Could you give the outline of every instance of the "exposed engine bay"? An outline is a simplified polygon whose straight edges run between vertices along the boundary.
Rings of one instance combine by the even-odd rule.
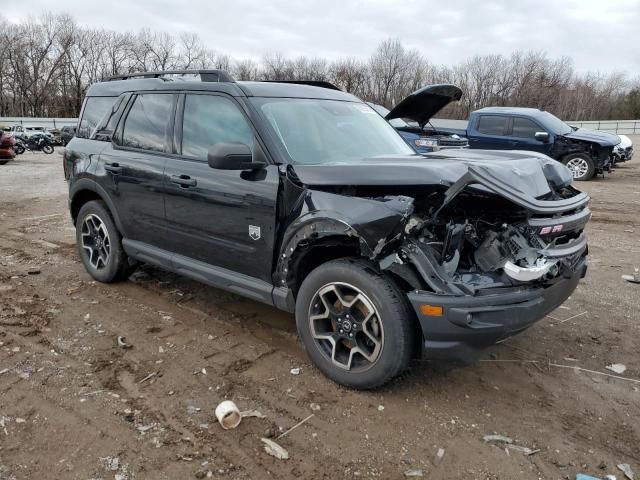
[[[463,287],[464,290],[508,286],[532,282],[548,282],[561,275],[565,268],[571,268],[586,251],[586,239],[582,231],[591,214],[586,207],[569,215],[543,219],[532,217],[525,209],[517,209],[501,199],[480,193],[465,192],[436,215],[432,208],[416,199],[415,209],[405,227],[407,245],[402,249],[409,251],[417,247],[422,253],[436,261],[440,275],[446,280]]]

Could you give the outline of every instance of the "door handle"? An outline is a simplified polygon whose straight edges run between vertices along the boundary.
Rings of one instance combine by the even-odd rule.
[[[171,182],[175,184],[177,184],[183,187],[189,187],[196,186],[197,184],[197,180],[183,174],[184,175],[172,175],[171,178]]]
[[[104,167],[105,170],[113,174],[118,174],[122,171],[122,167],[117,163],[106,163]]]

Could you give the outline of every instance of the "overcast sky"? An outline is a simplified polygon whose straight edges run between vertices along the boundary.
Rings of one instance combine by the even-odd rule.
[[[290,56],[320,56],[330,59],[342,56],[367,57],[381,40],[390,37],[399,38],[406,47],[417,49],[435,64],[452,64],[474,54],[509,53],[518,49],[544,50],[552,57],[570,56],[579,71],[596,70],[604,72],[623,69],[633,76],[640,74],[640,0],[459,0],[455,1],[379,0],[188,0],[180,2],[173,0],[113,0],[97,2],[88,0],[21,0],[1,2],[0,13],[11,21],[19,21],[42,12],[69,13],[82,25],[124,31],[136,31],[143,27],[173,33],[196,32],[210,48],[235,57],[259,59],[266,51],[278,51]]]

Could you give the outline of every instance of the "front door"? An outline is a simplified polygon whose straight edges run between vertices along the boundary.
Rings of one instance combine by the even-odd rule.
[[[517,149],[535,151],[547,154],[549,154],[550,148],[552,144],[552,137],[546,142],[536,139],[534,134],[537,132],[546,132],[546,130],[531,119],[523,117],[513,117],[511,123],[510,136],[518,145]]]
[[[212,265],[270,282],[275,235],[276,206],[279,177],[277,166],[271,165],[256,171],[220,170],[209,167],[206,156],[209,148],[216,143],[243,143],[251,147],[254,158],[264,159],[264,151],[242,108],[233,98],[224,95],[192,93],[181,97],[176,118],[175,155],[167,161],[165,172],[166,184],[165,204],[167,224],[172,233],[168,237],[173,252]]]

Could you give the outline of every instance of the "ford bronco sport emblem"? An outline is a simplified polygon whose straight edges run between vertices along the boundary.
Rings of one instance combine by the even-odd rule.
[[[249,235],[251,239],[255,240],[259,240],[261,237],[261,230],[260,226],[249,225]]]

